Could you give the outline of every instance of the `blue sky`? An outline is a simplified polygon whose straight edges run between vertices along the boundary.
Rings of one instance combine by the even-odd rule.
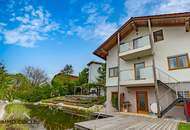
[[[89,61],[94,60],[100,61],[102,60],[92,54],[95,49],[130,17],[135,16],[157,14],[190,11],[190,0],[112,0],[0,0],[0,60],[6,65],[9,72],[13,73],[22,72],[25,66],[31,66],[43,68],[47,73],[51,77],[58,72],[67,64],[72,64],[74,68],[75,74],[78,74],[86,65]]]

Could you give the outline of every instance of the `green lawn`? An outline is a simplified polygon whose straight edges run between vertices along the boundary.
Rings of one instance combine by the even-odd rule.
[[[180,123],[179,126],[179,130],[190,130],[190,123]]]

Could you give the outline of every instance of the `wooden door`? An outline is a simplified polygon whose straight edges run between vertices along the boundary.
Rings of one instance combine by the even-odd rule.
[[[137,108],[137,112],[140,113],[148,113],[148,101],[147,92],[145,91],[137,91],[136,94]]]

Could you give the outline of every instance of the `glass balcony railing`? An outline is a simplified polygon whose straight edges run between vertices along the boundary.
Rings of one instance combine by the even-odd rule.
[[[120,45],[120,52],[123,52],[132,50],[144,47],[150,45],[150,40],[149,35],[145,35],[147,36],[144,36],[134,39],[131,41],[123,43]]]
[[[136,80],[143,80],[152,79],[153,77],[153,70],[152,66],[147,67],[143,68],[142,68],[138,70],[133,69],[127,70],[121,70],[120,73],[120,77],[121,81],[125,81]]]

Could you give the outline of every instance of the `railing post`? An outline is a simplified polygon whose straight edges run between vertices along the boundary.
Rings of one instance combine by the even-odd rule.
[[[152,32],[151,21],[152,20],[148,19],[148,26],[150,38],[150,41],[152,49],[153,59],[152,57],[153,67],[154,80],[155,88],[155,93],[157,105],[157,116],[160,117],[160,111],[159,96],[159,92],[157,80],[156,71],[155,63],[155,59],[154,55],[155,57],[154,48],[154,44]]]
[[[120,55],[119,57],[120,50],[120,34],[119,31],[117,35],[118,49],[118,110],[120,113]]]

